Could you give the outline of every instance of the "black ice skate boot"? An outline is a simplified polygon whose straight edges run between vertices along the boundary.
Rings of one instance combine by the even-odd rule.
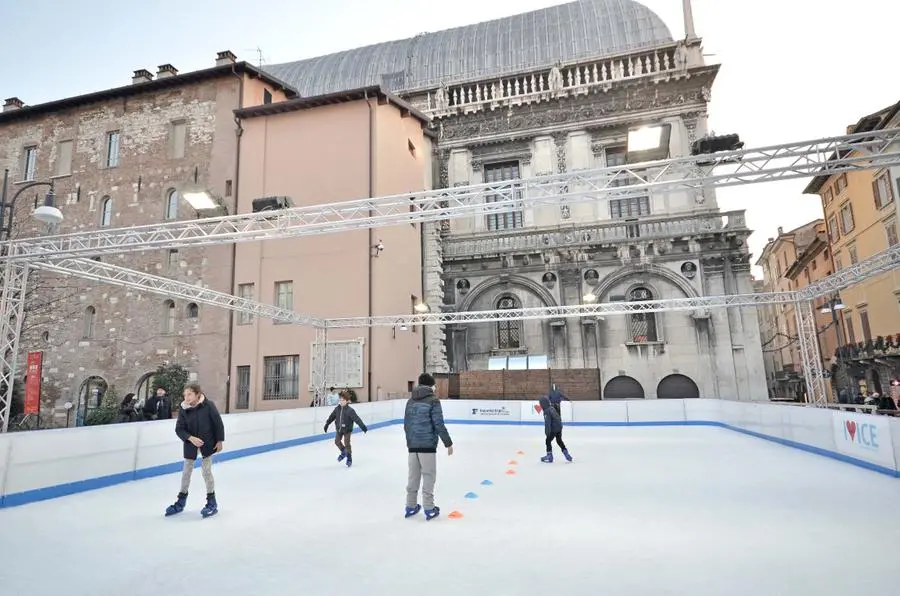
[[[165,512],[165,516],[171,516],[182,512],[186,505],[187,493],[179,493],[176,501],[172,505],[168,506]]]

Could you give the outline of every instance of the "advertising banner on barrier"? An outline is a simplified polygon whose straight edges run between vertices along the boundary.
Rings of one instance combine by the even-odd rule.
[[[38,414],[40,409],[40,402],[42,375],[42,351],[27,352],[26,382],[25,385],[24,410],[24,414]]]
[[[488,404],[484,406],[474,405],[468,410],[472,418],[500,420],[513,420],[512,409],[507,405]]]
[[[521,421],[544,421],[542,409],[538,401],[525,401],[521,403]],[[573,421],[572,402],[566,401],[561,402],[561,417],[564,423]]]
[[[889,468],[894,468],[894,454],[889,424],[887,418],[877,415],[849,413],[834,411],[833,416],[833,425],[834,437],[837,449],[840,453]]]

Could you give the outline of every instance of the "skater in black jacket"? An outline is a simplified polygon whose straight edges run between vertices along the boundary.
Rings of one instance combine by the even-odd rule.
[[[356,412],[349,404],[350,398],[345,392],[340,395],[339,404],[330,415],[326,421],[324,429],[326,434],[331,423],[335,421],[336,434],[334,442],[340,452],[338,459],[339,462],[346,458],[346,467],[352,467],[352,455],[351,438],[355,423],[362,429],[364,433],[367,433],[367,428]]]
[[[570,462],[573,460],[567,449],[565,444],[562,439],[563,424],[560,412],[553,406],[549,397],[542,397],[539,401],[544,418],[545,430],[545,434],[546,456],[542,457],[541,461],[545,463],[553,463],[552,443],[555,439],[565,458]]]
[[[212,472],[213,454],[222,451],[225,438],[224,424],[215,404],[207,399],[199,385],[193,383],[185,386],[183,394],[184,400],[181,405],[175,429],[176,435],[183,441],[183,455],[184,459],[180,491],[175,503],[169,506],[166,511],[166,516],[174,515],[183,511],[185,506],[195,461],[199,452],[202,457],[202,474],[206,486],[207,502],[201,513],[204,518],[214,515],[218,512],[215,491],[215,484]]]

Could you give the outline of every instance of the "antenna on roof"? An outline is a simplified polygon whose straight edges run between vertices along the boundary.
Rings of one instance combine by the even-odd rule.
[[[257,53],[257,67],[261,68],[266,61],[261,48],[257,46],[257,47],[243,50],[245,51]]]

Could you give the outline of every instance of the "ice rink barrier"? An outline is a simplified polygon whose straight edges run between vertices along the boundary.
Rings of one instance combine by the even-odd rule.
[[[563,419],[567,425],[601,427],[648,426],[706,426],[721,427],[900,478],[900,419],[795,406],[720,400],[695,399],[691,400],[655,400],[563,402]],[[179,471],[181,449],[172,420],[0,434],[0,507],[10,507]],[[219,462],[332,438],[321,431],[332,408],[324,407],[224,415],[226,427],[226,450],[216,458]],[[449,424],[543,424],[537,401],[442,400],[444,415]],[[355,404],[354,408],[371,429],[402,423],[405,400]]]

